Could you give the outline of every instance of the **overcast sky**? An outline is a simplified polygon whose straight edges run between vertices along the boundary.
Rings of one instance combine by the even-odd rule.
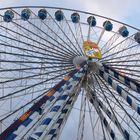
[[[69,8],[77,9],[95,13],[110,17],[115,19],[120,20],[127,23],[137,27],[138,28],[140,28],[140,17],[139,19],[140,12],[139,8],[140,2],[139,0],[86,0],[83,2],[84,0],[2,0],[0,1],[0,5],[1,9],[3,7],[26,5],[32,5],[55,6]]]

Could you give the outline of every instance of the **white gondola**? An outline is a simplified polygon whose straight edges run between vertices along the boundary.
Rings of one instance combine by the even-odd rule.
[[[21,18],[26,21],[30,18],[31,12],[29,9],[26,9],[22,10],[21,14]]]
[[[129,34],[129,32],[126,26],[123,26],[119,28],[119,33],[122,35],[120,36],[127,37]]]
[[[58,21],[60,21],[64,19],[64,13],[60,10],[59,10],[55,12],[55,19]]]
[[[93,27],[96,26],[96,20],[94,16],[91,16],[87,18],[87,21],[89,25]]]
[[[104,22],[103,25],[104,29],[107,31],[111,31],[113,28],[113,24],[109,21],[108,20]]]
[[[38,12],[38,17],[42,20],[46,19],[47,15],[47,13],[46,9],[40,9]]]
[[[4,14],[3,19],[5,22],[11,22],[14,17],[14,13],[10,10],[7,10]]]
[[[74,13],[71,15],[71,19],[73,23],[78,23],[80,20],[80,15],[78,13]]]

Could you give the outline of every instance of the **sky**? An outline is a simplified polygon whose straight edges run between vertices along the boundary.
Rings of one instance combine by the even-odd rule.
[[[75,9],[89,12],[101,15],[112,18],[131,25],[136,27],[140,29],[140,17],[139,19],[140,12],[139,8],[140,2],[140,0],[86,0],[83,2],[84,0],[0,0],[0,8],[10,7],[19,6],[44,6],[59,7]],[[76,120],[71,120],[71,122],[70,123],[74,125],[74,124]],[[65,140],[68,135],[67,136],[63,135],[63,139],[60,140]],[[74,129],[71,129],[71,131],[74,131]],[[69,136],[70,138],[71,140],[71,136]],[[66,139],[68,140],[68,138]]]
[[[14,6],[32,5],[47,6],[60,7],[71,8],[86,11],[94,13],[113,18],[120,21],[125,22],[129,24],[138,28],[140,28],[140,23],[139,25],[140,20],[139,16],[140,14],[139,5],[140,1],[138,0],[116,0],[85,0],[85,2],[83,2],[83,0],[44,0],[1,0],[0,3],[0,8]]]

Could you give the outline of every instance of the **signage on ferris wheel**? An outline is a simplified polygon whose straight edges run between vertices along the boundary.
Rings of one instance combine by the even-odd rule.
[[[101,59],[102,55],[100,50],[97,44],[88,40],[86,41],[84,41],[83,46],[84,51],[85,55],[89,58]]]

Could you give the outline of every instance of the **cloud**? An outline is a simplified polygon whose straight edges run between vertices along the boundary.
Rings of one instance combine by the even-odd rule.
[[[136,4],[139,3],[139,0],[130,1],[126,0],[119,0],[115,1],[109,0],[102,1],[104,0],[87,0],[89,1],[85,3],[86,7],[86,10],[90,11],[94,13],[103,15],[104,16],[109,17],[114,19],[119,20],[123,22],[127,22],[129,24],[135,25],[137,28],[137,26],[140,27],[137,21],[139,21],[138,18],[140,14],[139,6]]]
[[[139,5],[138,6],[139,0],[135,0],[131,1],[127,0],[119,0],[115,1],[109,0],[86,0],[84,3],[83,0],[77,0],[73,1],[69,0],[46,0],[9,0],[1,0],[0,3],[0,7],[18,6],[25,5],[38,5],[59,7],[63,7],[75,9],[92,12],[98,14],[122,21],[133,25],[137,27],[140,27],[140,25],[138,24],[140,21],[140,19],[138,18],[140,14]]]

